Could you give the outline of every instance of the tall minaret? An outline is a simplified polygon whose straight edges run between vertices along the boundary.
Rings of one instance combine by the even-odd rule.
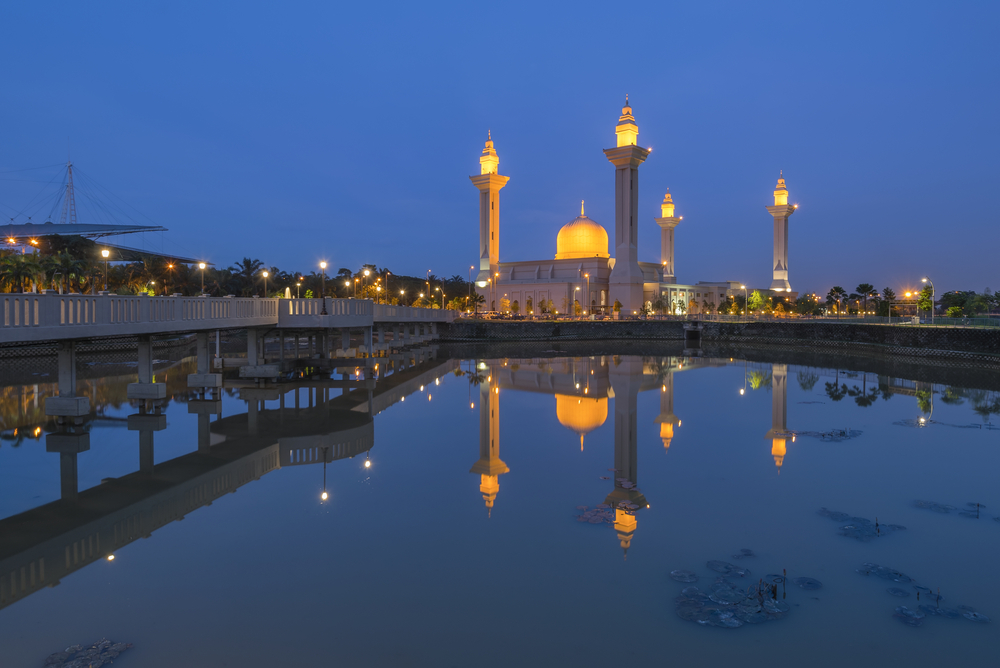
[[[781,468],[786,451],[788,436],[786,412],[787,408],[787,365],[781,364],[772,364],[772,426],[765,436],[772,440],[772,453],[776,467]]]
[[[499,380],[491,369],[488,381],[480,384],[480,405],[479,460],[470,468],[470,473],[477,473],[481,475],[480,489],[487,509],[490,514],[499,490],[498,476],[509,472],[509,468],[499,457]]]
[[[788,217],[795,212],[797,205],[788,205],[788,193],[783,176],[783,172],[780,172],[776,188],[774,192],[774,206],[766,207],[774,219],[774,248],[773,279],[770,289],[779,292],[790,292],[791,288],[788,278]]]
[[[610,298],[612,305],[616,300],[621,303],[623,312],[630,315],[642,307],[644,278],[637,259],[638,189],[638,168],[648,156],[651,150],[636,146],[638,129],[627,97],[616,129],[617,147],[604,150],[605,155],[616,168],[615,181],[615,264],[609,278]]]
[[[509,177],[499,175],[498,170],[499,159],[489,132],[488,137],[480,158],[481,175],[469,177],[480,192],[480,269],[475,282],[483,288],[487,280],[494,276],[498,270],[499,256],[499,191],[507,184]]]
[[[674,425],[680,426],[681,420],[674,414],[673,407],[673,371],[666,373],[661,389],[660,402],[660,413],[656,419],[655,422],[660,424],[660,435],[665,451],[669,449],[672,440]]]
[[[668,189],[661,206],[661,213],[662,217],[653,219],[661,228],[661,249],[662,283],[676,283],[674,256],[674,229],[682,219],[674,216],[674,204]]]

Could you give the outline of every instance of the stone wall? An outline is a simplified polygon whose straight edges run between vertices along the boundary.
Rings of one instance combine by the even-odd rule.
[[[823,321],[777,320],[765,322],[702,322],[702,342],[707,343],[774,345],[790,348],[819,347],[828,352],[865,351],[869,353],[985,362],[992,366],[1000,362],[1000,328],[925,327],[906,325],[872,325]],[[684,320],[568,321],[477,321],[461,320],[440,328],[441,340],[469,342],[604,340],[645,341],[685,341]]]

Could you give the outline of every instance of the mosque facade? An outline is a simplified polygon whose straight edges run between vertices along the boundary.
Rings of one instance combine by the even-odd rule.
[[[714,311],[729,296],[742,292],[739,281],[680,283],[676,279],[674,233],[684,216],[677,217],[672,196],[667,189],[656,223],[661,230],[660,263],[639,262],[638,169],[653,150],[637,146],[638,127],[627,98],[616,128],[616,146],[603,151],[615,168],[615,223],[613,240],[603,226],[586,215],[583,201],[579,216],[565,224],[557,233],[557,250],[553,259],[500,262],[500,235],[499,194],[510,178],[499,174],[499,158],[490,134],[480,157],[481,174],[469,177],[480,192],[480,266],[475,282],[487,310],[498,311],[505,298],[511,311],[527,315],[556,314],[612,314],[617,302],[622,316],[651,312],[654,302],[661,297],[672,314]],[[767,208],[774,218],[775,242],[772,292],[792,292],[788,279],[788,218],[796,207],[787,205],[787,191],[782,177],[775,192],[775,206]],[[612,240],[615,246],[615,257],[609,253]]]

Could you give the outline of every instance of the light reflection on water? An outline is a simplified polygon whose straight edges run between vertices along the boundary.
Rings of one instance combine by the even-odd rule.
[[[13,665],[32,665],[63,646],[107,637],[136,644],[121,660],[143,665],[286,665],[290,659],[348,665],[483,666],[678,662],[682,665],[805,663],[812,665],[988,664],[1000,617],[994,555],[1000,547],[1000,501],[995,485],[1000,434],[990,422],[1000,407],[995,388],[965,387],[863,372],[722,358],[610,356],[432,360],[380,379],[370,392],[321,381],[226,391],[220,400],[202,399],[185,389],[186,363],[163,369],[172,399],[143,413],[123,398],[128,376],[100,379],[86,388],[100,414],[72,433],[45,420],[39,409],[50,386],[4,387],[0,465],[0,641]],[[789,614],[773,623],[730,629],[703,627],[676,616],[674,599],[686,585],[668,577],[671,570],[693,570],[706,590],[719,575],[705,565],[715,559],[751,570],[741,587],[771,572],[818,579],[823,588],[788,592]],[[886,591],[911,585],[856,574],[863,562],[887,565],[943,596],[942,606],[971,605],[998,620],[988,624],[934,617],[911,629],[891,617],[897,605],[916,605]],[[864,542],[843,536],[820,508],[907,527]],[[979,520],[958,514],[968,502],[984,504]],[[914,504],[919,499],[957,507],[949,514]],[[732,561],[744,547],[756,555]]]

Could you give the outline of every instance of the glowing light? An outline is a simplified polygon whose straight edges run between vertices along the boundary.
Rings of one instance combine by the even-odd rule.
[[[105,249],[101,251],[101,253],[102,257],[106,259],[110,256],[110,251],[106,249]]]
[[[267,271],[263,271],[262,274],[264,278],[267,278],[269,276],[269,272]]]
[[[474,409],[475,408],[475,404],[474,403],[470,403],[470,409]]]
[[[41,430],[42,431],[40,427],[36,427],[33,433],[35,434],[33,435],[37,437],[41,434]]]
[[[328,494],[325,490],[321,495],[320,497],[322,501],[326,501],[328,498]]]
[[[319,266],[322,268],[320,269],[325,269],[327,266],[327,262],[323,261],[322,260],[319,264]]]
[[[440,383],[439,379],[435,379],[435,384],[436,386],[440,384]]]
[[[740,396],[741,395],[744,395],[745,391],[742,387],[739,391]]]
[[[365,268],[364,272],[363,272],[366,277],[370,275],[370,270],[366,269]]]
[[[430,394],[428,394],[428,401],[431,401],[432,395]]]
[[[109,554],[107,557],[107,561],[109,561],[110,562],[115,560],[115,555],[113,554]]]
[[[206,263],[202,262],[198,264],[199,269],[204,270],[206,267]]]
[[[369,468],[371,467],[371,463],[369,459],[368,461],[367,458],[364,464],[365,468]]]

